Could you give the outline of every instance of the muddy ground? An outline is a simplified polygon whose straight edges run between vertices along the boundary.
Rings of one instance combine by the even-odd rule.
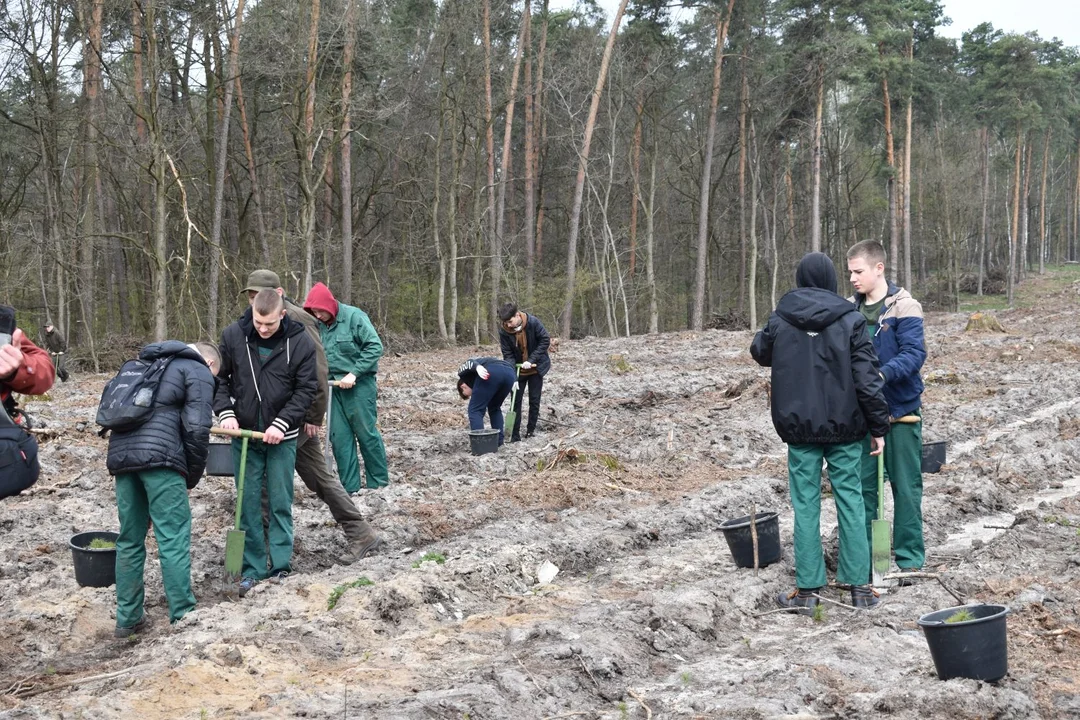
[[[113,639],[114,590],[77,587],[67,540],[76,531],[117,528],[112,482],[104,467],[104,444],[87,425],[106,377],[82,375],[29,405],[58,437],[42,438],[43,479],[29,493],[0,503],[0,718],[586,718],[1059,718],[1080,716],[1080,328],[1075,321],[1080,284],[1047,279],[1030,307],[998,314],[1008,334],[964,334],[966,314],[929,315],[925,439],[950,441],[943,472],[925,477],[928,567],[943,579],[889,591],[881,608],[863,612],[829,603],[824,619],[771,613],[775,594],[794,585],[784,449],[768,421],[765,373],[747,355],[751,333],[717,331],[563,342],[546,387],[541,434],[490,456],[469,456],[463,407],[452,390],[453,371],[463,358],[492,348],[391,355],[382,362],[380,415],[392,468],[392,486],[356,496],[390,543],[389,550],[349,567],[334,564],[344,540],[322,504],[297,481],[295,575],[281,586],[261,584],[240,602],[221,601],[219,586],[234,494],[231,478],[207,478],[193,493],[193,572],[200,608],[170,629],[156,559],[147,563],[149,630],[133,641]],[[998,684],[938,680],[916,617],[958,603],[955,597],[1009,605],[1009,675]],[[757,572],[736,568],[718,526],[752,509],[779,511],[784,560]],[[553,581],[538,583],[538,567],[547,560],[560,570]],[[827,502],[823,530],[834,534],[834,512]],[[827,597],[845,603],[847,594],[832,588]]]

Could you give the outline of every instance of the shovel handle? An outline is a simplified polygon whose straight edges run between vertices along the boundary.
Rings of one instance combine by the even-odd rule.
[[[917,415],[906,415],[901,417],[889,420],[893,423],[912,424],[916,424],[921,422],[921,417]]]
[[[240,429],[227,429],[219,427],[212,427],[210,430],[211,434],[239,438],[247,438],[262,441],[264,436],[262,432]]]

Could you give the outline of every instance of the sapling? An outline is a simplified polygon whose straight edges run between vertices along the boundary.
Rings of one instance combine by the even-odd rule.
[[[975,615],[967,608],[961,608],[944,620],[945,623],[957,623],[964,622],[976,619]]]
[[[93,550],[111,550],[116,548],[116,542],[102,538],[94,538],[86,548]]]
[[[812,613],[812,620],[816,623],[821,623],[825,621],[826,617],[826,609],[824,604],[819,603],[813,606]]]

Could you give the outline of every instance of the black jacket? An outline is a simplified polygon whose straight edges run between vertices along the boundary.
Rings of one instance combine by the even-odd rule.
[[[513,364],[493,357],[479,357],[466,360],[458,369],[459,384],[463,382],[466,386],[473,388],[478,378],[476,367],[479,365],[489,369],[497,365],[508,367],[513,372],[515,369]]]
[[[512,365],[521,363],[527,360],[537,367],[537,373],[544,377],[550,368],[551,362],[549,353],[550,337],[546,329],[537,317],[527,314],[525,328],[526,342],[529,353],[529,358],[523,358],[514,333],[509,332],[500,326],[499,334],[502,355],[504,360]]]
[[[781,439],[788,444],[817,443],[822,444],[845,443],[863,439],[869,431],[874,437],[883,437],[889,429],[889,412],[882,393],[884,384],[879,374],[877,358],[867,332],[865,320],[852,304],[829,290],[816,287],[802,287],[784,295],[764,329],[757,334],[751,347],[751,354],[760,365],[772,368],[772,421]]]
[[[214,409],[221,421],[234,416],[242,429],[263,431],[272,424],[279,428],[288,440],[296,438],[318,390],[315,344],[302,324],[285,316],[282,321],[282,338],[265,362],[260,362],[259,350],[253,338],[254,328],[250,306],[241,318],[223,331],[220,347],[221,361],[218,386],[214,401]]]
[[[136,430],[110,433],[106,466],[111,475],[157,469],[171,469],[184,476],[190,490],[197,484],[203,473],[208,453],[209,431],[213,420],[212,405],[214,393],[214,379],[209,368],[198,352],[179,341],[167,341],[148,345],[140,352],[140,359],[150,362],[160,357],[173,356],[160,379],[152,418]]]

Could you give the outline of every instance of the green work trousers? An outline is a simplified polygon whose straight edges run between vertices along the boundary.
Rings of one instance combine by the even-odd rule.
[[[144,613],[144,568],[146,553],[145,541],[149,521],[152,521],[157,542],[164,589],[169,608],[170,622],[175,622],[195,607],[196,601],[191,585],[191,560],[190,551],[191,515],[185,481],[178,472],[167,469],[155,469],[132,473],[121,473],[116,476],[116,496],[120,526],[116,550],[117,627],[131,628],[142,618]]]
[[[863,443],[856,441],[842,444],[793,444],[788,446],[789,483],[795,519],[794,543],[797,587],[805,589],[819,588],[826,584],[826,574],[820,530],[822,458],[827,462],[837,514],[839,533],[839,555],[836,579],[840,584],[863,585],[868,582],[870,571],[870,556],[869,543],[862,527],[864,516],[862,491],[859,474]]]
[[[375,488],[389,485],[388,470],[385,446],[377,425],[377,395],[375,374],[367,374],[357,378],[355,386],[349,389],[332,388],[330,427],[330,437],[338,473],[342,484],[347,492],[354,493],[361,488],[361,480],[357,449],[357,444],[364,463],[366,487]]]
[[[261,580],[281,572],[291,572],[291,559],[293,548],[293,531],[292,508],[294,493],[294,473],[296,454],[296,439],[291,439],[274,446],[255,441],[249,441],[247,455],[241,514],[241,528],[245,533],[242,573],[244,577]],[[234,467],[239,474],[242,440],[234,438],[232,445]],[[262,501],[264,490],[268,501],[268,520],[263,522]],[[267,546],[269,546],[269,561],[268,565]]]
[[[885,441],[884,459],[885,477],[892,490],[894,516],[892,524],[894,554],[897,566],[904,569],[922,569],[925,557],[921,504],[923,491],[921,464],[922,442],[922,428],[921,423],[893,423]],[[870,441],[867,437],[861,471],[866,533],[871,538],[871,521],[876,518],[878,501],[877,484],[877,458],[868,456]]]

